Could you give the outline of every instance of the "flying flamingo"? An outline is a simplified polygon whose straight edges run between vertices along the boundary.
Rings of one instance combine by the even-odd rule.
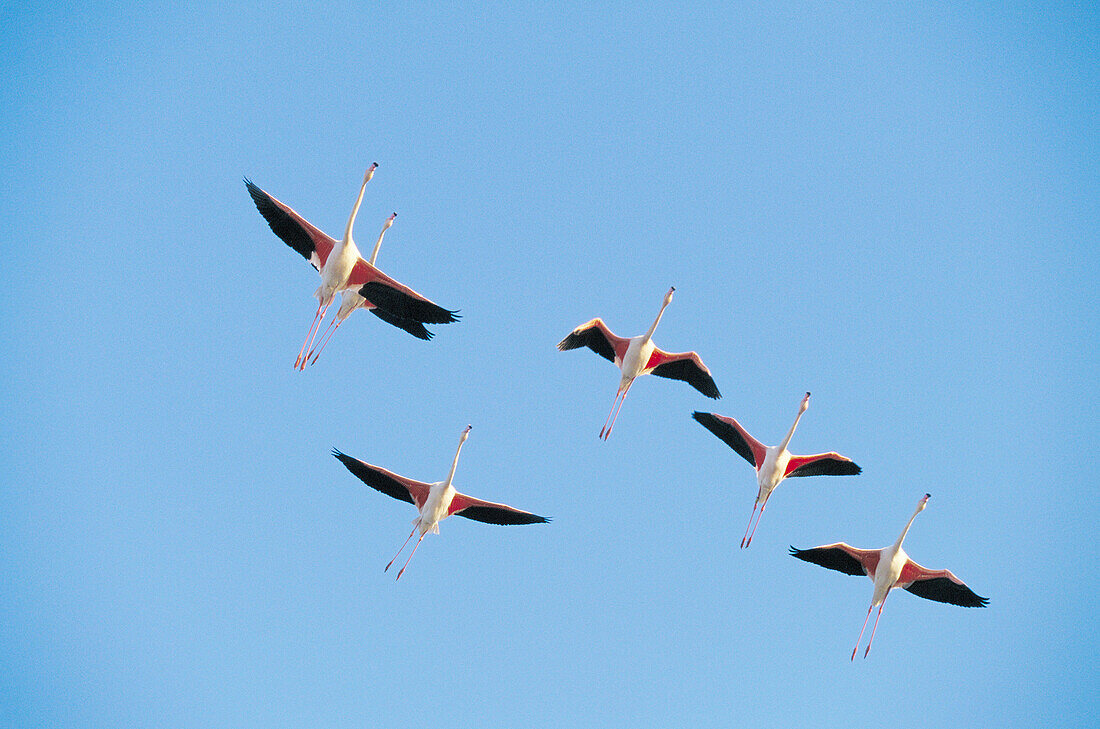
[[[311,365],[315,363],[323,350],[335,332],[348,316],[357,309],[365,307],[374,314],[385,321],[408,332],[419,339],[430,340],[433,334],[417,321],[397,317],[384,310],[375,307],[355,290],[349,289],[341,292],[341,304],[336,316],[322,335],[315,353],[311,351],[307,357]],[[398,213],[394,212],[385,222],[368,263],[374,265],[386,231],[392,226]]]
[[[822,453],[805,456],[792,455],[787,448],[802,415],[808,408],[810,393],[806,392],[801,402],[798,415],[786,437],[779,446],[766,446],[755,439],[733,418],[710,413],[694,412],[692,417],[732,448],[757,470],[759,489],[741,547],[745,549],[750,543],[756,527],[749,531],[755,515],[757,526],[769,497],[781,481],[788,477],[823,475],[853,475],[861,473],[861,468],[849,459],[834,452]],[[757,506],[761,515],[756,516]]]
[[[474,520],[499,525],[511,525],[547,523],[549,519],[502,504],[485,501],[457,492],[452,485],[460,452],[472,428],[468,425],[463,431],[449,474],[443,482],[426,483],[404,477],[333,450],[333,455],[343,463],[349,471],[369,486],[391,497],[415,504],[420,513],[413,523],[413,529],[406,541],[386,566],[386,572],[419,529],[420,536],[405,564],[396,576],[400,578],[424,536],[429,532],[439,533],[439,522],[454,514]]]
[[[721,397],[709,371],[696,352],[670,353],[657,348],[651,339],[665,309],[672,300],[675,287],[670,287],[656,318],[646,334],[629,338],[619,337],[612,333],[599,317],[579,326],[556,346],[559,350],[564,351],[586,346],[619,367],[622,373],[615,400],[599,436],[605,440],[609,437],[618,413],[633,382],[640,375],[651,374],[667,378],[683,380],[708,397],[716,399]]]
[[[899,587],[924,598],[965,607],[987,607],[988,599],[977,595],[948,570],[929,570],[912,561],[902,548],[902,543],[916,516],[925,508],[930,496],[926,494],[918,503],[916,510],[894,544],[880,550],[856,549],[843,542],[802,550],[790,547],[791,555],[808,562],[851,575],[867,575],[873,580],[874,588],[870,607],[850,659],[854,659],[872,609],[877,605],[879,609],[864,655],[868,654],[886,598],[891,590]]]
[[[321,274],[321,284],[314,295],[319,301],[317,312],[295,363],[295,368],[304,369],[317,330],[337,292],[354,288],[374,306],[387,312],[390,316],[378,315],[393,325],[395,318],[423,323],[448,323],[456,321],[455,312],[443,309],[411,289],[387,276],[361,257],[352,237],[352,229],[366,186],[377,167],[376,162],[366,172],[342,240],[337,241],[322,232],[289,207],[245,179],[246,186],[257,208],[277,236],[307,259]]]

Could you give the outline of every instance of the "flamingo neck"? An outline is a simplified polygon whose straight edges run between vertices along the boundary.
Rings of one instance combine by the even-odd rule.
[[[662,305],[655,320],[643,337],[643,342],[649,341],[652,337],[663,315],[663,313],[668,304],[666,301]]]
[[[378,254],[385,234],[389,226],[387,225],[382,230],[378,238],[369,260],[370,265],[374,266]],[[350,232],[350,226],[349,228],[349,234]]]
[[[449,473],[445,482],[444,488],[451,485],[457,468],[457,465],[462,448],[466,439],[465,434],[461,439],[457,450]]]
[[[915,519],[922,509],[918,507],[899,536],[894,546],[895,551],[901,548],[904,539],[908,531]]]
[[[800,410],[788,433],[779,448],[779,453],[786,449],[789,443],[792,438],[799,421],[804,411]]]
[[[368,179],[364,179],[364,180],[355,203],[347,224],[344,239],[344,245],[352,241],[352,231],[355,219],[361,204]]]

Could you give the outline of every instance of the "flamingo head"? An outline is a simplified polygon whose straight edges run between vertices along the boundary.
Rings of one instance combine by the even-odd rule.
[[[671,287],[665,296],[664,301],[664,305],[666,306],[672,301],[674,292],[676,287]]]
[[[811,394],[810,392],[806,392],[800,403],[800,413],[804,413],[808,409],[809,405],[809,401]]]
[[[372,179],[374,173],[378,166],[376,162],[369,167],[365,174],[363,183],[364,185]]]
[[[926,507],[927,503],[930,498],[930,494],[926,493],[923,498],[919,501],[917,512],[921,511]]]
[[[384,226],[384,230],[388,230],[393,224],[397,216],[397,212],[393,212],[387,219]]]
[[[461,442],[463,442],[467,439],[470,432],[472,428],[472,425],[467,425],[463,431],[461,437]]]

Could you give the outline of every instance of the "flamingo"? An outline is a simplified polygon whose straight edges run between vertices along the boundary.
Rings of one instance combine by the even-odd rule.
[[[413,523],[413,529],[406,541],[383,570],[388,570],[418,529],[421,535],[405,563],[395,578],[400,579],[421,541],[428,532],[439,533],[439,522],[454,514],[474,520],[499,525],[513,525],[547,523],[550,519],[502,504],[485,501],[457,492],[452,485],[460,453],[472,427],[468,425],[463,431],[449,474],[443,482],[425,483],[401,476],[387,470],[348,456],[334,448],[333,455],[341,461],[349,471],[369,486],[391,497],[414,504],[420,513]]]
[[[651,374],[666,378],[683,380],[708,397],[718,399],[721,395],[708,370],[696,352],[670,353],[657,348],[652,341],[652,336],[666,308],[672,300],[675,287],[670,287],[656,318],[647,332],[643,335],[627,338],[615,336],[599,317],[577,327],[556,346],[561,352],[585,346],[612,362],[623,371],[615,400],[599,436],[605,440],[609,437],[618,413],[633,382],[640,375]]]
[[[362,258],[352,238],[352,229],[366,186],[378,165],[374,163],[367,171],[346,227],[344,238],[338,242],[322,232],[289,207],[256,186],[246,178],[245,184],[257,208],[277,236],[308,260],[321,273],[321,285],[314,294],[319,303],[314,319],[295,363],[295,368],[304,369],[318,326],[338,292],[354,288],[373,306],[385,311],[390,316],[378,315],[389,323],[397,325],[393,319],[404,319],[422,323],[448,323],[456,321],[455,312],[444,309],[411,289],[387,276]]]
[[[417,321],[400,318],[374,306],[356,291],[349,289],[341,292],[341,304],[336,316],[322,335],[315,354],[311,351],[307,356],[311,365],[315,363],[328,342],[345,319],[355,310],[364,307],[383,320],[406,331],[419,339],[430,340],[433,334]],[[386,231],[392,226],[397,216],[396,211],[387,218],[368,263],[374,265]]]
[[[802,550],[791,547],[790,554],[796,558],[851,575],[866,574],[874,583],[872,601],[851,658],[854,659],[872,609],[877,605],[879,609],[864,655],[868,654],[886,598],[891,590],[899,587],[926,599],[967,607],[987,607],[988,599],[977,595],[949,570],[929,570],[911,560],[902,548],[902,543],[916,516],[926,507],[931,494],[925,494],[918,504],[916,510],[894,544],[879,550],[856,549],[843,542]]]
[[[819,475],[857,475],[862,469],[848,458],[832,452],[803,456],[792,455],[787,448],[802,415],[808,409],[810,396],[808,391],[802,399],[795,421],[783,442],[778,446],[766,446],[755,439],[733,418],[710,413],[694,412],[692,417],[732,448],[757,470],[759,491],[740,548],[745,548],[750,544],[756,528],[749,532],[755,515],[758,524],[770,495],[784,478]],[[756,516],[757,506],[760,510],[760,515]]]

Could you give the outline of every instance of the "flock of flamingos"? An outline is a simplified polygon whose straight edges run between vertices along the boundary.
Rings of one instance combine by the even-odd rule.
[[[339,242],[318,229],[289,207],[245,179],[247,191],[274,233],[318,269],[322,281],[315,293],[319,305],[294,366],[299,370],[315,362],[338,327],[355,309],[364,308],[388,323],[426,341],[434,335],[424,325],[457,322],[457,312],[445,309],[383,273],[374,265],[384,236],[396,219],[396,212],[387,219],[368,262],[362,257],[352,238],[352,229],[367,184],[378,167],[376,162],[367,170],[342,238]],[[928,570],[910,559],[901,545],[916,516],[925,508],[931,495],[925,494],[894,544],[881,549],[857,549],[843,542],[802,550],[790,548],[793,557],[851,575],[867,575],[874,583],[871,604],[852,655],[854,659],[873,608],[880,608],[863,656],[869,651],[886,598],[892,589],[901,588],[924,598],[965,607],[986,607],[988,600],[975,594],[949,570]],[[388,570],[418,531],[420,536],[396,577],[400,578],[426,533],[439,531],[439,523],[452,514],[496,525],[547,523],[549,519],[502,504],[485,501],[457,492],[452,485],[460,453],[472,427],[465,428],[446,480],[429,484],[405,477],[334,450],[333,455],[364,483],[391,497],[414,504],[419,513],[409,537],[384,569]],[[708,369],[696,352],[670,353],[657,348],[651,339],[676,289],[670,287],[652,324],[645,334],[629,338],[617,336],[598,317],[576,328],[558,344],[559,351],[586,347],[620,367],[621,375],[617,395],[598,437],[608,438],[634,379],[647,374],[684,381],[709,398],[721,397]],[[851,459],[834,452],[794,456],[786,449],[811,398],[808,391],[801,401],[796,419],[780,446],[767,446],[750,435],[733,417],[695,411],[692,417],[752,465],[757,472],[758,492],[741,547],[748,547],[771,494],[784,478],[820,475],[856,475],[862,470]],[[316,336],[337,293],[341,294],[341,306],[323,334]]]

